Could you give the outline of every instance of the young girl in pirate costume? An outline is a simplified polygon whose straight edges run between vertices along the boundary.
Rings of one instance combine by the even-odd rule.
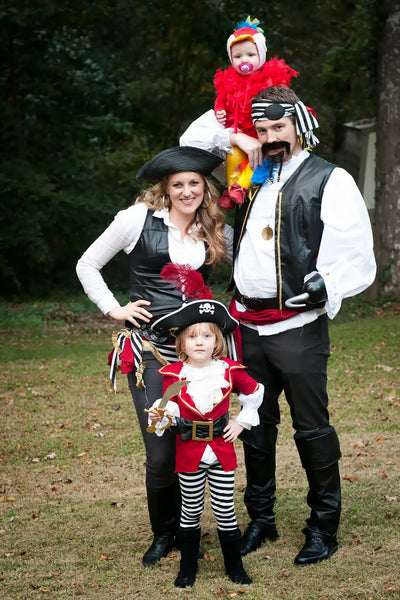
[[[211,497],[211,505],[218,524],[218,534],[224,558],[225,568],[230,579],[236,583],[249,584],[251,580],[244,570],[240,553],[240,535],[233,502],[234,474],[237,464],[233,443],[241,432],[259,424],[258,408],[262,400],[264,388],[246,373],[244,365],[223,357],[224,346],[223,334],[230,334],[239,323],[230,316],[224,305],[214,300],[210,291],[201,281],[201,275],[189,271],[183,277],[185,292],[191,299],[179,309],[153,323],[153,329],[162,334],[173,333],[176,337],[176,349],[180,362],[162,367],[159,372],[164,376],[163,389],[165,393],[180,381],[181,390],[174,389],[173,396],[162,410],[157,410],[161,401],[155,402],[149,413],[149,419],[156,423],[155,430],[159,436],[172,423],[177,434],[176,445],[176,469],[181,490],[182,504],[179,534],[181,557],[180,570],[175,582],[176,587],[184,588],[192,586],[196,577],[200,536],[200,520],[204,505],[205,484],[208,479]],[[228,417],[230,393],[237,393],[242,410],[234,421]],[[162,273],[162,277],[170,278],[170,271],[166,268]],[[193,300],[192,290],[196,290],[197,299]]]

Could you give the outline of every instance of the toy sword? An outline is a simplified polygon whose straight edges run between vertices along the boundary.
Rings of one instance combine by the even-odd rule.
[[[169,400],[173,397],[177,395],[184,386],[190,383],[189,381],[185,380],[178,380],[170,385],[165,391],[159,405],[156,410],[158,411],[161,417],[163,417],[166,409],[165,408]],[[156,431],[156,423],[155,421],[145,429],[146,431],[151,433]],[[165,427],[160,428],[160,432],[166,429],[171,426],[172,422],[172,418],[167,415],[168,423]]]

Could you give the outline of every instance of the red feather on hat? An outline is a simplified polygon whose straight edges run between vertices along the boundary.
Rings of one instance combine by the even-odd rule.
[[[175,264],[170,262],[164,266],[160,274],[161,278],[169,282],[187,299],[195,300],[196,299],[208,299],[213,300],[213,295],[211,290],[205,283],[201,274],[189,265],[183,265]]]

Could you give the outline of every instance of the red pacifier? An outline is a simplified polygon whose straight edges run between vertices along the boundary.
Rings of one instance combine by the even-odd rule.
[[[253,69],[253,65],[250,63],[245,62],[247,63],[242,63],[239,65],[239,69],[241,73],[246,74],[250,73]]]

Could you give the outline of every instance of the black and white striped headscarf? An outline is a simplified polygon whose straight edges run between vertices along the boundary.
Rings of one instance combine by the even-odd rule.
[[[297,135],[302,137],[302,148],[316,146],[319,142],[318,138],[314,135],[312,130],[319,127],[317,120],[301,101],[294,104],[272,102],[268,100],[260,100],[252,103],[251,115],[254,124],[260,120],[277,120],[284,117],[295,115],[296,130]]]

